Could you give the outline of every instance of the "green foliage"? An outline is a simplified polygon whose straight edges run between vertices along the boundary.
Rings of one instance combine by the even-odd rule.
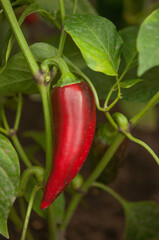
[[[139,53],[139,62],[138,75],[140,76],[148,70],[153,67],[159,65],[159,47],[158,43],[159,35],[159,9],[157,10],[156,10],[149,16],[148,16],[142,24],[140,28],[138,37],[137,42],[137,46]]]
[[[123,89],[122,92],[124,101],[125,100],[137,102],[148,102],[159,90],[158,77],[159,79],[159,68],[155,67],[157,68],[152,69],[145,73],[142,77],[143,81],[138,83],[138,84],[128,89]],[[132,78],[137,78],[137,76],[136,67],[135,69],[127,73],[125,79]]]
[[[111,88],[116,82],[116,76],[119,76],[122,100],[133,101],[128,106],[129,110],[127,112],[129,117],[137,113],[132,110],[137,110],[139,106],[134,102],[148,102],[159,90],[159,86],[158,82],[159,76],[159,9],[155,11],[145,19],[140,28],[137,25],[132,27],[126,27],[118,32],[114,24],[106,18],[99,16],[95,9],[88,0],[79,0],[77,3],[77,15],[72,15],[74,1],[70,0],[64,0],[66,15],[65,26],[65,30],[68,34],[65,46],[63,58],[66,62],[73,73],[80,77],[76,66],[88,76],[96,89],[100,100],[106,98]],[[0,81],[0,101],[6,108],[5,101],[6,96],[13,96],[18,93],[27,94],[38,93],[37,84],[30,71],[26,61],[22,53],[20,52],[10,57],[14,41],[14,37],[11,30],[8,31],[8,25],[5,21],[0,25],[3,33],[0,38],[2,52],[1,56]],[[9,237],[8,233],[7,224],[8,215],[18,193],[20,173],[18,156],[11,144],[6,137],[0,135],[0,234],[7,238]],[[138,202],[134,203],[123,200],[123,205],[126,217],[125,240],[159,240],[159,207],[154,202]],[[17,7],[25,4],[25,9],[19,19],[20,26],[29,14],[37,12],[48,22],[61,29],[61,17],[59,0],[16,0],[13,5]],[[95,159],[99,162],[118,135],[117,130],[110,126],[110,122],[100,126],[97,132],[98,136],[93,143]],[[59,32],[57,37],[53,36],[49,43],[36,43],[30,46],[30,48],[38,64],[51,57],[57,56],[59,41]],[[133,22],[139,16],[134,16],[143,6],[143,0],[127,1],[108,0],[107,3],[101,0],[101,6],[106,5],[112,8],[115,4],[117,9],[122,9],[122,3],[124,11],[120,12],[118,16],[130,17],[129,20]],[[34,131],[26,131],[23,136],[27,138],[31,138],[37,145],[31,146],[28,156],[34,158],[35,152],[39,150],[38,144],[45,152],[46,148],[45,133],[40,132]],[[107,178],[106,183],[111,182],[122,163],[121,156],[119,149],[126,143],[124,142],[119,146],[111,160],[108,165],[104,173]],[[61,224],[63,220],[65,212],[65,201],[64,194],[61,194],[55,201],[50,209],[51,213],[55,215],[57,224]],[[41,210],[40,207],[43,191],[41,190],[37,192],[33,206],[34,211],[45,220],[48,216],[48,209]],[[27,202],[29,201],[32,190],[37,183],[33,176],[29,181],[25,195]],[[83,181],[82,175],[77,175],[72,184],[76,188],[82,187]],[[155,111],[152,119],[152,111],[151,116],[145,123],[156,121],[156,113]],[[112,91],[111,100],[115,99],[117,95],[117,88]],[[109,15],[108,8],[105,14]],[[53,85],[57,79],[53,79]],[[111,15],[115,21],[114,17],[110,11]],[[58,71],[56,77],[60,75]],[[142,76],[142,80],[137,76]],[[120,19],[119,27],[122,21]],[[1,128],[2,132],[6,130]]]
[[[0,232],[4,237],[9,238],[7,226],[7,221],[10,210],[17,196],[18,192],[20,177],[20,172],[19,161],[18,156],[15,150],[7,138],[0,134]]]
[[[136,42],[138,31],[138,27],[136,26],[132,27],[128,27],[123,29],[119,31],[119,33],[123,40],[122,53],[124,57],[126,64],[125,69],[126,67],[127,71],[132,68],[136,66],[137,64],[137,55]]]
[[[125,81],[120,83],[121,88],[130,88],[140,82],[144,80],[140,79],[127,79],[129,80],[125,80]]]
[[[37,92],[37,88],[35,82],[35,81],[32,76],[22,53],[17,53],[17,54],[10,58],[10,59],[6,67],[6,68],[0,76],[0,94],[3,95],[11,95],[15,94],[19,92],[27,94],[35,93]],[[34,56],[39,63],[47,58],[54,56],[57,54],[57,48],[56,50],[53,46],[43,43],[37,43],[31,46],[31,50],[34,55]]]
[[[33,3],[36,6],[37,10],[39,9],[43,10],[44,16],[50,21],[51,19],[54,23],[54,19],[57,11],[59,12],[60,10],[59,1],[57,0],[51,1],[53,0],[44,0],[46,1],[40,0],[17,0],[16,3],[16,5],[22,4],[27,3],[25,4],[29,4]],[[88,0],[79,0],[77,6],[77,13],[79,14],[83,13],[84,14],[88,14],[97,15],[97,13],[95,9],[93,7]],[[64,2],[66,10],[66,14],[68,15],[72,13],[73,5],[73,1],[71,0],[64,0]]]
[[[125,208],[126,220],[125,239],[128,240],[154,240],[158,240],[159,238],[159,220],[158,222],[159,216],[159,209],[158,205],[153,202],[148,201],[144,201],[146,202],[126,203]]]
[[[65,29],[71,36],[80,50],[87,64],[91,69],[95,71],[104,73],[111,76],[118,76],[118,71],[120,60],[120,52],[122,43],[122,39],[118,34],[114,25],[108,20],[104,18],[95,16],[87,15],[74,15],[66,18],[65,24]]]

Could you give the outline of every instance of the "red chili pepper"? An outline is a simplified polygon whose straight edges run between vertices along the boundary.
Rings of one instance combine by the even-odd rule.
[[[82,82],[60,87],[55,87],[52,92],[53,117],[54,125],[54,137],[53,160],[53,164],[51,172],[47,184],[45,188],[41,206],[42,210],[43,209],[49,206],[62,191],[64,190],[79,171],[85,161],[91,146],[94,134],[96,121],[96,109],[94,96],[89,86],[86,83]]]

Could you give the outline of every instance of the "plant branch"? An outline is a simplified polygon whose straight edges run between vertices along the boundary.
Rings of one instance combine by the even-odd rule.
[[[9,134],[7,130],[0,127],[0,131],[3,135],[4,134],[8,136]]]
[[[64,1],[63,0],[59,0],[60,7],[61,17],[61,24],[62,22],[61,30],[62,28],[60,40],[58,51],[58,52],[57,56],[60,57],[61,57],[63,51],[66,38],[67,34],[64,30],[65,13]]]
[[[9,218],[15,226],[19,231],[22,230],[23,226],[23,222],[22,221],[18,215],[14,207],[12,207],[11,212],[10,210]],[[34,240],[34,239],[30,231],[28,230],[27,234],[26,235],[26,239],[30,240]]]
[[[1,115],[3,124],[9,135],[9,133],[10,128],[6,117],[5,111],[3,106],[1,104],[1,109],[0,107],[1,111]]]
[[[29,168],[24,171],[22,175],[19,189],[19,193],[18,196],[23,196],[25,192],[27,184],[32,175],[36,175],[35,176],[39,184],[43,184],[42,183],[44,176],[44,169],[42,167],[38,166],[33,166]]]
[[[57,56],[60,57],[61,57],[64,49],[65,42],[67,35],[67,34],[64,29],[65,13],[64,3],[63,0],[59,0],[61,15],[61,19],[62,25],[61,30],[62,28],[61,33],[60,41],[59,45],[58,52]],[[75,0],[74,3],[73,10],[73,14],[77,13],[76,12],[77,4],[77,0]]]
[[[1,115],[4,126],[5,127],[7,132],[8,132],[8,134],[11,138],[11,139],[13,142],[16,148],[18,153],[26,166],[27,167],[31,167],[32,165],[23,149],[16,134],[15,133],[14,128],[13,131],[13,135],[12,133],[12,129],[10,129],[6,116],[3,106],[1,106]]]
[[[124,207],[127,201],[124,199],[116,192],[111,188],[106,185],[99,182],[94,182],[93,184],[92,182],[92,187],[96,187],[101,189],[107,192],[112,195],[115,199],[119,201],[122,206]]]
[[[21,116],[22,110],[22,103],[23,101],[22,96],[20,93],[18,96],[18,103],[16,115],[14,126],[15,131],[17,131],[19,126]]]
[[[12,135],[14,136],[10,136],[12,141],[13,141],[14,145],[17,150],[18,153],[26,166],[27,168],[28,166],[28,168],[32,166],[32,165],[29,159],[28,158],[28,157],[24,151],[22,146],[17,136],[18,135]]]
[[[155,106],[159,101],[159,90],[151,99],[143,108],[140,112],[138,112],[135,116],[130,119],[130,122],[134,127],[138,122],[147,112],[149,110]]]
[[[44,116],[45,129],[46,147],[46,168],[45,175],[45,179],[46,181],[48,177],[52,166],[52,149],[53,145],[52,132],[52,119],[50,115],[50,108],[49,104],[50,104],[49,100],[50,96],[50,85],[46,86],[44,85],[40,85],[40,91],[42,100]]]
[[[115,129],[118,130],[118,126],[112,117],[109,112],[105,112],[105,116],[106,116],[108,120]]]
[[[154,152],[146,143],[141,140],[136,138],[129,133],[124,132],[124,133],[126,136],[128,138],[132,141],[140,145],[146,149],[151,155],[155,160],[159,166],[159,158],[158,157]]]
[[[116,78],[116,84],[118,88],[118,93],[116,99],[108,106],[107,107],[105,102],[104,107],[105,109],[106,107],[107,112],[111,110],[121,97],[121,93],[120,84],[118,76]],[[107,97],[106,102],[109,100]]]
[[[55,208],[54,204],[53,204],[49,206],[48,211],[48,223],[49,235],[49,239],[47,240],[58,240],[57,228],[56,223],[56,215]]]
[[[88,83],[91,88],[95,98],[96,105],[98,110],[104,112],[107,110],[105,109],[104,108],[100,106],[99,98],[96,90],[90,79],[77,67],[71,62],[69,62],[69,66],[70,64],[71,66],[74,70],[74,74],[75,73],[79,75],[84,79],[85,79],[87,83]]]
[[[25,240],[28,226],[29,221],[30,217],[33,204],[35,196],[37,192],[41,187],[36,185],[33,189],[32,193],[31,194],[28,206],[26,215],[24,224],[23,228],[22,237],[21,235],[21,240]]]
[[[117,86],[117,81],[111,88],[108,94],[104,104],[104,107],[107,108],[108,104],[108,103],[113,92]]]
[[[73,12],[71,13],[75,14],[76,13],[77,5],[78,0],[74,0]]]

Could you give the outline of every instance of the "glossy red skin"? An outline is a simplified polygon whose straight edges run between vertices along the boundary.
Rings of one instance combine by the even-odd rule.
[[[41,206],[42,210],[43,209],[49,206],[56,198],[68,185],[80,170],[87,156],[91,146],[94,135],[96,122],[96,109],[95,100],[92,92],[89,86],[86,83],[82,82],[62,87],[54,87],[52,94],[53,113],[54,129],[54,138],[53,159],[53,163],[52,170],[45,188]]]

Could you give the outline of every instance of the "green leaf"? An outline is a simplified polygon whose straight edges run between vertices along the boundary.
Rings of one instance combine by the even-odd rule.
[[[15,2],[17,2],[17,6],[18,4],[22,4],[26,3],[29,4],[33,2],[33,3],[39,5],[37,6],[47,12],[50,16],[54,17],[56,11],[60,9],[59,2],[58,0],[44,0],[46,1],[40,0],[20,0]],[[97,12],[93,6],[88,0],[79,0],[77,4],[77,8],[76,12],[79,14],[87,14],[98,15]],[[73,10],[73,7],[74,1],[70,0],[64,0],[65,10],[67,15],[71,14]]]
[[[130,79],[126,80],[122,82],[120,82],[120,87],[123,88],[130,88],[140,82],[144,80],[142,79]]]
[[[97,13],[95,9],[93,8],[92,4],[90,4],[88,0],[79,0],[77,4],[77,8],[76,12],[79,14],[88,14],[97,15]],[[37,3],[42,7],[49,12],[51,11],[51,12],[56,10],[60,8],[59,5],[59,1],[57,0],[52,1],[48,0],[46,1],[40,0],[36,0]],[[71,14],[73,9],[74,1],[70,0],[64,0],[65,10],[67,15]]]
[[[32,138],[39,146],[40,144],[40,147],[44,150],[46,150],[45,134],[44,132],[36,131],[26,131],[23,133],[23,137]]]
[[[35,84],[35,80],[33,79],[26,62],[21,52],[11,57],[8,63],[6,68],[2,74],[0,74],[0,95],[4,96],[11,95],[15,94],[19,92],[29,94],[36,93],[38,92],[37,88]],[[155,68],[150,70],[145,74],[143,76],[144,81],[128,89],[122,89],[123,99],[131,101],[141,102],[145,102],[149,101],[154,94],[159,90],[158,77],[159,79],[159,68]],[[99,99],[105,99],[106,95],[107,95],[110,88],[115,82],[115,80],[107,76],[102,73],[92,71],[92,70],[87,67],[84,68],[83,64],[80,60],[79,66],[86,75],[90,78],[96,89],[99,95]],[[39,63],[50,57],[57,56],[57,49],[53,46],[49,44],[45,43],[35,43],[30,48],[35,57],[35,58]],[[130,79],[137,79],[136,69],[135,68],[128,72],[125,80]],[[64,57],[65,60],[69,66],[71,66],[70,61]],[[75,58],[72,58],[68,55],[70,58],[76,62]]]
[[[85,14],[98,15],[97,11],[96,10],[90,2],[91,1],[85,0],[79,0],[81,1],[77,1],[77,8],[76,13],[79,14]],[[73,3],[72,0],[66,0],[65,3],[66,1],[65,5],[66,9],[66,14],[69,14],[67,13],[71,14],[72,12],[73,7]],[[69,3],[71,5],[72,3],[72,8],[70,5],[69,7]],[[71,12],[70,10],[71,8]]]
[[[25,59],[21,52],[11,57],[4,71],[0,75],[0,94],[4,96],[11,95],[15,94],[19,92],[27,94],[37,93],[37,88],[35,82],[35,80],[33,79]],[[58,55],[57,54],[57,49],[50,45],[45,43],[35,43],[37,44],[33,44],[30,48],[36,60],[36,61],[41,62],[46,59],[50,57]]]
[[[128,70],[136,66],[137,64],[137,53],[136,42],[137,38],[138,28],[137,26],[132,26],[134,27],[128,27],[123,29],[119,31],[119,33],[123,40],[122,53],[124,57],[126,64],[125,68]]]
[[[15,200],[18,193],[19,184],[20,178],[20,171],[18,155],[12,145],[7,138],[0,134],[0,232],[4,237],[9,238],[7,226],[7,221],[10,210]]]
[[[101,72],[108,75],[114,76],[118,75],[118,71],[120,60],[120,53],[122,42],[121,38],[117,32],[115,27],[112,22],[104,18],[99,16],[83,15],[73,15],[66,18],[65,25],[65,29],[67,33],[69,33],[79,48],[87,64],[92,70],[96,71]]]
[[[139,53],[139,62],[138,75],[140,76],[149,69],[155,66],[158,66],[159,64],[159,18],[159,9],[157,10],[156,10],[149,16],[146,19],[142,24],[139,31],[137,42],[137,46]]]
[[[155,68],[154,68],[145,73],[142,77],[145,80],[138,84],[128,89],[122,89],[122,93],[123,99],[130,101],[139,102],[148,102],[159,90],[159,86],[158,82],[159,76],[159,68],[157,67]],[[137,78],[136,69],[134,69],[133,72],[128,72],[126,78]]]
[[[155,203],[148,201],[143,201],[145,202],[127,203],[125,206],[126,221],[125,238],[123,239],[130,240],[158,240],[159,238],[159,220],[158,222],[159,216],[159,208],[156,203]]]

